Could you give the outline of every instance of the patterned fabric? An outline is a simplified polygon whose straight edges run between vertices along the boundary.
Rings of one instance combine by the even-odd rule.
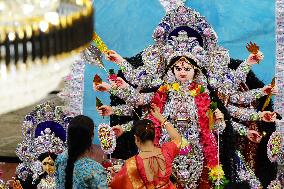
[[[173,188],[173,186],[170,182],[169,180],[172,172],[172,164],[174,160],[174,158],[178,155],[179,151],[179,147],[178,149],[176,142],[167,142],[162,145],[161,150],[162,154],[148,158],[144,158],[144,159],[139,156],[136,156],[137,167],[144,183],[151,184],[155,186],[168,186],[164,188]],[[165,159],[165,169],[163,174],[162,171],[163,170],[159,170],[157,178],[151,181],[149,181],[146,175],[144,164],[144,160],[149,161],[149,165],[150,165],[159,159],[161,159],[163,156]],[[155,160],[155,161],[152,159],[157,159]]]
[[[75,162],[73,174],[73,189],[106,189],[108,188],[107,179],[107,175],[105,169],[97,162],[89,158],[81,158]],[[65,188],[65,170],[67,163],[67,152],[64,152],[57,157],[55,165],[56,167],[55,178],[56,176],[56,186],[61,189]]]
[[[172,163],[174,159],[178,154],[179,150],[178,146],[181,146],[176,141],[172,141],[163,144],[161,148],[161,152],[160,156],[165,159],[165,165],[166,169],[164,174],[159,173],[158,177],[152,181],[148,181],[145,170],[143,160],[140,156],[135,156],[127,160],[125,165],[123,167],[115,176],[112,181],[110,185],[112,189],[128,189],[147,188],[174,189],[173,185],[169,179],[172,172]]]

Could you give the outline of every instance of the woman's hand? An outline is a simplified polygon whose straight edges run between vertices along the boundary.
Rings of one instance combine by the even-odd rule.
[[[259,50],[257,54],[250,54],[248,58],[247,59],[247,63],[250,65],[258,64],[262,59],[263,61],[264,56],[262,52],[260,51]]]
[[[104,116],[109,116],[113,114],[113,110],[111,106],[103,105],[99,107],[98,106],[97,110],[99,114],[99,115]]]
[[[109,50],[107,57],[106,55],[106,60],[113,62],[119,65],[120,64],[125,60],[118,54],[118,53],[113,50]]]
[[[120,137],[124,132],[121,126],[119,125],[115,125],[117,126],[113,126],[112,129],[115,133],[116,137]]]
[[[262,137],[257,131],[253,130],[248,130],[247,137],[249,140],[255,143],[260,143],[260,142],[262,138]]]
[[[217,108],[214,112],[215,119],[218,120],[224,120],[224,114]]]
[[[105,82],[101,82],[103,83],[96,85],[97,84],[93,83],[93,89],[96,91],[103,91],[101,92],[109,91],[111,87],[111,85]]]
[[[166,120],[160,112],[159,106],[158,108],[155,104],[151,104],[151,110],[150,111],[153,116],[161,123],[162,123]]]
[[[262,121],[269,122],[275,122],[276,120],[277,114],[274,112],[266,111],[262,111],[264,112],[260,112],[260,117]]]
[[[277,86],[276,84],[273,88],[271,85],[271,84],[268,85],[263,87],[262,90],[263,94],[267,95],[271,93],[271,94],[276,95],[280,94],[279,93],[279,91]]]
[[[112,86],[112,87],[116,89],[117,88],[124,89],[129,87],[129,84],[124,81],[121,77],[117,77],[117,79],[115,80],[110,80],[110,82]]]

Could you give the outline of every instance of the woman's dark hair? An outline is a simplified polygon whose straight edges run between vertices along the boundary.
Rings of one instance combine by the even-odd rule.
[[[66,174],[65,179],[65,188],[67,189],[72,189],[74,164],[78,157],[91,147],[92,143],[92,138],[94,134],[94,124],[92,119],[88,117],[83,115],[81,115],[74,117],[70,122],[68,128],[67,136],[68,156],[67,165],[65,170]]]
[[[147,119],[144,119],[136,121],[134,123],[133,129],[135,137],[136,135],[140,139],[142,143],[146,143],[144,142],[151,140],[149,141],[154,141],[155,136],[155,132],[154,125],[152,121]]]
[[[38,158],[38,160],[42,161],[46,158],[50,156],[53,160],[54,160],[54,162],[57,157],[58,156],[54,153],[53,153],[45,152],[47,153],[40,154]]]

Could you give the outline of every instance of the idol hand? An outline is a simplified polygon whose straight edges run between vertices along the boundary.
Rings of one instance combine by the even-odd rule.
[[[224,119],[224,115],[218,108],[214,111],[214,115],[216,120],[221,119],[223,120]]]
[[[119,65],[125,60],[118,54],[118,53],[113,50],[109,50],[107,55],[106,56],[106,60],[113,62]]]
[[[112,87],[116,89],[117,88],[124,89],[130,86],[129,85],[129,84],[124,81],[121,77],[117,77],[117,79],[113,81],[110,81],[112,86]]]
[[[266,95],[269,95],[271,93],[273,95],[278,95],[279,93],[279,91],[277,86],[276,84],[273,88],[270,83],[269,85],[265,86],[262,88],[262,92]]]
[[[247,63],[250,65],[258,64],[262,59],[263,61],[264,56],[262,52],[260,51],[259,50],[257,54],[255,54],[251,53],[247,59]]]
[[[257,131],[253,130],[248,130],[247,136],[249,140],[255,143],[259,143],[260,142],[262,137]]]
[[[113,110],[111,106],[103,105],[98,108],[97,109],[97,110],[99,114],[99,115],[104,116],[109,116],[113,114]]]
[[[102,84],[97,84],[97,86],[94,82],[93,85],[93,89],[96,91],[100,91],[104,92],[105,91],[109,91],[111,87],[111,85],[105,82],[100,83]]]
[[[117,126],[113,126],[112,129],[115,133],[116,137],[120,137],[124,132],[122,127],[119,125],[115,125]]]
[[[262,121],[269,122],[275,122],[276,120],[277,114],[274,112],[266,111],[262,111],[264,112],[260,112],[260,117]]]

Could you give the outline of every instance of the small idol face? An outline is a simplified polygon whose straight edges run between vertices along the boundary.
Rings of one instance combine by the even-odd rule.
[[[42,166],[44,171],[48,173],[49,175],[54,173],[55,171],[55,169],[54,160],[49,156],[45,158],[42,162]]]
[[[194,67],[186,61],[184,60],[178,60],[176,64],[174,66],[174,74],[177,80],[183,83],[187,82],[188,81],[192,81],[194,77],[195,72],[194,71]]]

